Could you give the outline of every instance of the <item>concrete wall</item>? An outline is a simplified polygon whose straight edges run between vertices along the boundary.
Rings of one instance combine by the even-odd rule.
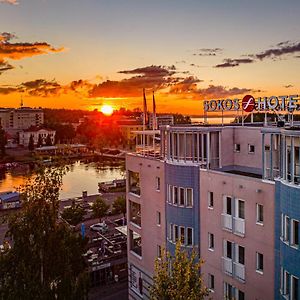
[[[251,170],[255,173],[261,173],[262,165],[262,139],[261,128],[257,127],[225,127],[222,131],[222,156],[222,167],[226,167],[238,169],[247,171]],[[255,153],[248,153],[248,144],[255,145]],[[234,144],[240,144],[240,152],[234,152]]]
[[[215,292],[211,294],[213,299],[223,299],[223,285],[224,281],[234,286],[245,293],[245,299],[274,299],[274,209],[274,184],[270,183],[266,183],[260,180],[238,175],[226,174],[220,172],[200,170],[200,212],[204,217],[200,218],[200,233],[201,237],[200,250],[200,255],[205,261],[203,268],[204,278],[207,285],[208,283],[208,273],[215,275]],[[223,195],[233,196],[245,201],[245,236],[241,237],[223,229],[222,219],[223,205]],[[231,241],[245,247],[245,268],[246,274],[244,283],[225,274],[222,269],[223,243],[224,239]],[[256,203],[264,205],[264,226],[256,224]],[[264,254],[264,273],[260,274],[256,272],[256,252]],[[213,233],[215,237],[215,251],[208,250],[208,232]],[[214,192],[214,209],[208,209],[208,191]],[[261,192],[256,192],[259,188]]]
[[[165,233],[165,188],[164,177],[165,171],[164,162],[148,158],[141,157],[130,155],[126,155],[126,163],[127,175],[129,170],[140,173],[140,183],[141,193],[140,197],[131,193],[127,193],[127,220],[129,216],[129,209],[128,200],[141,204],[141,227],[139,228],[128,221],[128,228],[141,235],[142,239],[142,257],[140,258],[132,253],[129,248],[130,243],[128,239],[128,253],[129,273],[131,264],[132,265],[140,270],[144,282],[143,287],[144,299],[148,299],[148,288],[151,283],[151,277],[153,273],[155,260],[157,256],[157,245],[161,245],[164,249],[166,240]],[[132,295],[130,299],[139,299],[139,295],[130,289],[130,273],[129,275],[129,294]],[[156,191],[156,176],[160,177],[161,185],[160,191]],[[161,211],[161,225],[157,226],[157,211]]]

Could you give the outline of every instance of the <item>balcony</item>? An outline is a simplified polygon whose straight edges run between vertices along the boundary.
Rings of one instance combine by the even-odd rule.
[[[239,280],[243,282],[245,282],[245,266],[236,262],[233,263],[234,271],[234,276]]]
[[[232,276],[233,274],[233,266],[232,259],[226,257],[222,257],[223,265],[223,269],[224,273],[228,274],[226,275]]]
[[[234,277],[240,281],[244,283],[245,281],[245,266],[239,263],[235,262],[231,259],[226,257],[222,257],[223,271],[223,272],[229,276]]]
[[[223,229],[224,229],[233,233],[240,236],[244,237],[245,235],[245,220],[240,218],[234,217],[231,215],[230,215],[223,213],[222,215],[221,213],[222,219],[222,223]]]
[[[234,233],[238,235],[243,236],[245,235],[245,220],[240,218],[234,217],[233,216],[234,224]]]
[[[227,214],[224,214],[223,212],[222,216],[222,220],[223,228],[227,230],[232,231],[233,225],[232,227],[233,223],[232,225],[233,222],[232,221],[232,216]]]

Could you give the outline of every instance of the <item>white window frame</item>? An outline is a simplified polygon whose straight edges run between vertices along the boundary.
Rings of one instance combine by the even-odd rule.
[[[281,231],[280,236],[283,241],[284,238],[284,215],[285,214],[281,213]]]
[[[214,234],[209,232],[208,233],[208,250],[213,251],[214,251],[215,247],[215,243]]]
[[[235,217],[242,220],[245,220],[245,214],[246,208],[245,206],[246,204],[244,200],[237,198],[235,200]],[[239,203],[242,202],[244,206],[244,216],[242,219],[239,215]],[[227,202],[226,203],[227,205]]]
[[[214,292],[215,288],[215,276],[212,274],[208,273],[208,287],[210,291],[210,292]]]
[[[162,250],[161,245],[157,245],[157,258],[160,259],[162,258]]]
[[[294,234],[295,236],[294,229],[294,223],[298,223],[298,236],[299,234],[299,221],[295,219],[291,219],[290,223],[290,227],[291,231],[290,236],[291,246],[297,248],[299,248],[299,235],[298,238],[298,244],[295,244],[295,238]]]
[[[235,253],[235,263],[237,263],[237,264],[245,266],[245,262],[246,256],[245,251],[245,247],[235,243],[233,243],[234,248],[236,252]],[[240,254],[239,251],[239,247],[243,248],[244,250],[244,255],[243,259],[244,263],[239,262],[240,255],[238,254]]]
[[[255,149],[255,145],[251,144],[248,144],[248,154],[255,154]],[[254,151],[251,151],[251,146],[253,146],[254,147]]]
[[[228,216],[232,216],[232,217],[234,216],[233,205],[233,198],[232,196],[224,195],[223,196],[223,213]],[[228,214],[227,211],[227,198],[230,198],[231,200],[231,214]]]
[[[156,191],[158,191],[159,193],[160,189],[161,182],[160,181],[160,177],[156,176],[155,183],[156,181]]]
[[[283,273],[284,274],[284,278],[283,291],[283,295],[289,295],[290,293],[290,291],[288,289],[288,283],[290,282],[288,282],[290,279],[290,275],[285,269]]]
[[[176,206],[178,206],[179,197],[178,193],[178,189],[180,189],[176,186],[173,186],[173,195],[172,204]],[[177,198],[177,203],[175,203],[175,199]],[[177,197],[174,196],[177,195]],[[176,189],[176,193],[175,191]]]
[[[172,205],[173,201],[173,186],[172,185],[168,185],[168,203],[171,203]]]
[[[208,207],[209,209],[213,209],[214,207],[214,193],[210,191],[208,191]]]
[[[180,237],[179,230],[179,226],[175,224],[173,224],[173,242],[175,242],[175,244]],[[177,230],[177,240],[176,237],[176,228]]]
[[[186,231],[184,226],[179,226],[179,238],[181,245],[186,245]],[[183,230],[183,235],[182,232],[182,228]],[[182,239],[183,237],[183,241]]]
[[[161,224],[161,215],[160,211],[156,211],[156,220],[157,226],[159,226],[160,228]]]
[[[193,188],[186,188],[186,204],[185,202],[186,207],[193,207]],[[189,205],[188,200],[188,191],[191,191],[191,205]]]
[[[265,224],[264,223],[264,205],[260,204],[261,203],[256,203],[256,224],[261,225]],[[260,220],[260,207],[262,207],[262,220]]]
[[[298,288],[297,286],[298,292],[298,298],[299,296],[299,278],[293,275],[291,275],[290,278],[291,278],[290,287],[290,299],[293,300],[299,300],[297,299],[296,299],[294,289],[294,283],[293,279],[297,280]]]
[[[262,274],[263,274],[264,270],[264,257],[262,253],[256,252],[256,272]],[[263,261],[262,264],[262,269],[260,269],[260,259],[258,259],[262,256]]]
[[[193,228],[191,227],[187,227],[186,230],[186,245],[188,246],[192,246],[194,245],[194,241]],[[192,242],[190,245],[188,242],[189,238],[188,240],[188,233],[190,229],[191,231],[191,238]]]
[[[289,241],[290,221],[290,217],[286,215],[284,217],[284,238],[283,236],[284,241],[288,243]]]
[[[228,240],[224,240],[224,245],[223,243],[224,249],[223,248],[224,253],[224,256],[225,258],[233,260],[233,259],[234,243]],[[227,254],[228,254],[227,251],[227,243],[231,243],[231,254],[230,256],[232,257],[228,257]]]
[[[234,143],[234,152],[239,153],[240,153],[241,149],[241,144],[239,143]],[[238,144],[240,149],[238,150],[237,148]]]
[[[185,194],[186,192],[184,187],[178,187],[178,206],[183,207],[185,206],[186,199],[185,198],[186,195]],[[182,196],[182,192],[183,190],[183,194]],[[183,195],[183,200],[182,198]]]
[[[173,225],[171,222],[169,225],[169,233],[168,237],[170,241],[173,241]]]

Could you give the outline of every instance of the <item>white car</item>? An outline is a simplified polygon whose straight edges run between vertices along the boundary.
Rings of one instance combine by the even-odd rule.
[[[107,232],[108,231],[108,227],[106,223],[104,222],[100,223],[97,223],[90,226],[90,230],[97,231],[103,233]]]

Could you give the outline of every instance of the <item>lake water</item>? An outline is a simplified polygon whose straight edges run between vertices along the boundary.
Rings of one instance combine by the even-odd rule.
[[[120,179],[124,178],[124,168],[120,165],[112,164],[108,162],[87,162],[77,161],[69,165],[69,170],[63,178],[63,185],[60,194],[60,199],[64,199],[74,197],[81,196],[82,191],[87,191],[89,195],[98,193],[98,183],[104,181],[110,181],[114,179]],[[8,170],[0,174],[0,192],[14,190],[24,183],[35,172],[28,169],[30,168],[20,169],[16,169]]]

